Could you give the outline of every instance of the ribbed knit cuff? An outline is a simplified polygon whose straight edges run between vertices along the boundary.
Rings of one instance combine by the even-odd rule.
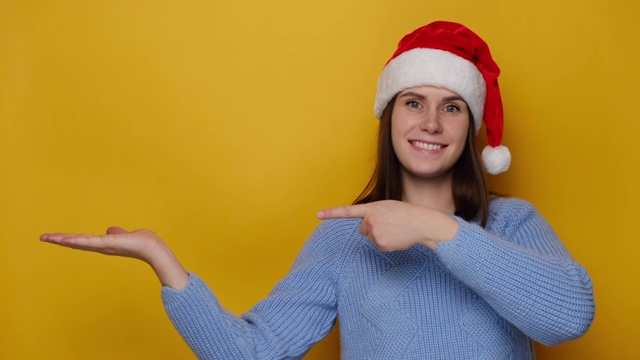
[[[234,316],[226,312],[220,305],[218,300],[204,282],[195,274],[189,273],[190,278],[186,287],[180,290],[164,287],[161,291],[163,301],[166,311],[175,327],[197,356],[202,359],[225,358],[240,358],[237,352],[235,333],[242,332],[241,326],[233,321]],[[214,348],[212,344],[220,344]]]

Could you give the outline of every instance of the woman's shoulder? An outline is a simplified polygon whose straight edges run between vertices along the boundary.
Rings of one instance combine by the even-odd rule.
[[[314,232],[318,232],[323,234],[324,236],[333,237],[349,236],[353,233],[354,229],[358,229],[360,225],[362,219],[358,218],[336,218],[334,219],[323,220],[316,228]]]
[[[331,219],[322,221],[315,229],[308,239],[305,245],[306,250],[311,251],[321,248],[324,252],[328,251],[338,253],[340,253],[350,241],[349,241],[355,234],[359,234],[359,227],[362,219],[352,218],[339,218],[337,219]]]
[[[496,196],[494,195],[490,197],[489,207],[488,222],[495,224],[501,224],[505,225],[532,217],[540,217],[539,213],[532,203],[526,200],[514,197],[502,196]]]
[[[535,211],[533,204],[526,200],[514,197],[492,195],[489,200],[489,212],[494,215],[499,215],[505,213],[524,212]]]
[[[489,213],[486,229],[505,238],[509,238],[514,241],[519,242],[527,246],[536,246],[527,242],[534,238],[541,238],[552,239],[557,242],[557,236],[549,223],[537,209],[528,201],[511,197],[496,197],[491,198]]]
[[[337,219],[325,220],[321,222],[307,239],[294,264],[293,269],[302,266],[309,266],[309,264],[324,264],[332,268],[333,273],[338,274],[343,268],[349,253],[348,249],[353,247],[355,236],[359,234],[359,230],[360,219],[349,219]]]

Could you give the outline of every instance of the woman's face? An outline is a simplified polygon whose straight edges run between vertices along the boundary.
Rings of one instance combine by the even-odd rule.
[[[403,90],[397,96],[391,119],[391,131],[393,148],[403,168],[402,177],[410,176],[426,179],[434,179],[449,176],[453,167],[463,152],[469,125],[469,110],[463,99],[457,94],[446,89],[429,86],[421,86]]]

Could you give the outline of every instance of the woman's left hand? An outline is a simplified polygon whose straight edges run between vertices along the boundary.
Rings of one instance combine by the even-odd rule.
[[[457,233],[459,225],[457,221],[448,215],[433,209],[422,206],[394,200],[386,200],[376,202],[332,208],[319,211],[317,217],[323,220],[338,218],[363,218],[359,231],[365,236],[383,252],[405,250],[417,244],[422,244],[435,251],[438,242],[452,240]]]

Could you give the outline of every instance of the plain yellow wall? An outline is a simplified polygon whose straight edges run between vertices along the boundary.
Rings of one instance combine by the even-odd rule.
[[[285,273],[309,233],[318,223],[314,215],[319,208],[351,202],[369,179],[376,122],[371,112],[377,76],[402,35],[427,22],[442,19],[464,22],[487,40],[503,72],[500,79],[507,118],[505,141],[515,158],[510,172],[490,180],[494,190],[531,200],[548,219],[576,258],[590,270],[596,290],[597,311],[594,325],[583,339],[553,348],[538,347],[539,359],[624,359],[640,356],[638,348],[640,247],[633,227],[640,214],[639,126],[638,115],[640,3],[636,1],[405,1],[401,0],[211,1],[0,1],[0,220],[0,359],[194,359],[162,310],[158,284],[149,268],[136,261],[79,252],[38,243],[38,234],[53,231],[102,232],[109,225],[153,228],[166,239],[186,266],[204,278],[229,310],[239,315],[264,296]],[[311,351],[310,359],[338,359],[338,341],[335,333]]]

